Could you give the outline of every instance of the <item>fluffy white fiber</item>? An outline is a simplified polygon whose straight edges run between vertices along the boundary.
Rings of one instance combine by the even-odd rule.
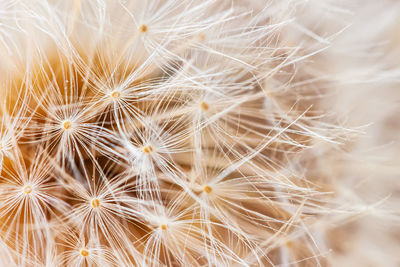
[[[400,266],[400,260],[400,176],[400,120],[400,69],[397,64],[400,53],[400,6],[396,1],[269,0],[70,0],[1,0],[0,8],[0,266],[280,266]]]

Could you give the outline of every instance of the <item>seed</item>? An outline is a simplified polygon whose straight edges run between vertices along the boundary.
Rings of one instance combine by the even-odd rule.
[[[149,146],[145,146],[143,149],[144,153],[149,154],[153,151],[153,150],[152,146],[148,145]]]
[[[28,194],[32,193],[33,190],[31,186],[30,185],[26,185],[23,190],[25,194]]]
[[[117,99],[121,97],[121,93],[119,91],[115,90],[110,93],[110,97],[114,99]]]
[[[293,242],[291,241],[286,241],[285,245],[288,249],[289,248],[293,247]]]
[[[64,130],[68,130],[71,129],[72,125],[72,123],[68,120],[62,122],[62,127]]]
[[[86,257],[89,255],[89,251],[86,249],[81,249],[80,252],[81,256]]]
[[[209,109],[209,105],[205,102],[201,102],[200,106],[203,111],[207,111]]]
[[[147,32],[148,28],[147,25],[143,24],[139,27],[139,31],[142,33],[143,33]]]
[[[93,198],[90,203],[92,204],[90,205],[94,208],[99,208],[100,206],[100,200],[97,198]]]
[[[200,33],[196,36],[197,38],[197,40],[201,42],[205,41],[206,37],[204,33]]]
[[[203,191],[208,194],[210,194],[212,192],[212,188],[208,185],[206,185],[205,187],[204,185]]]

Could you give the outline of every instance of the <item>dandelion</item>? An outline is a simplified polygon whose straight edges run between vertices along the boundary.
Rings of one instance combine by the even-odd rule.
[[[361,89],[391,86],[397,81],[398,71],[381,52],[384,45],[369,46],[381,40],[378,33],[358,30],[351,38],[346,36],[354,7],[330,1],[282,1],[268,0],[261,4],[256,1],[129,0],[113,1],[18,1],[8,0],[0,4],[0,54],[4,60],[0,70],[0,226],[0,262],[5,265],[30,266],[324,266],[333,263],[346,248],[345,243],[332,236],[332,230],[346,231],[348,223],[367,213],[398,220],[397,214],[378,209],[388,198],[367,206],[357,195],[357,189],[346,184],[361,164],[350,156],[360,144],[357,138],[365,128],[358,124],[358,113],[347,106],[340,112],[334,102],[346,105],[346,100],[365,95]],[[364,34],[366,46],[356,46],[357,36]],[[390,13],[382,29],[393,23],[395,14]],[[376,163],[383,175],[389,173],[387,165]]]

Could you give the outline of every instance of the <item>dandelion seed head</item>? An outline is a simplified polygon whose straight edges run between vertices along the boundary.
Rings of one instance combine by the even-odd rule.
[[[321,164],[332,156],[324,157],[338,143],[350,142],[347,131],[332,109],[324,106],[343,87],[343,96],[360,82],[374,88],[363,75],[389,70],[391,64],[365,64],[365,68],[352,62],[359,58],[382,54],[372,42],[360,41],[380,53],[370,53],[351,45],[352,55],[341,64],[337,61],[347,50],[345,40],[344,24],[350,22],[337,14],[350,13],[334,1],[298,0],[294,9],[290,1],[267,0],[257,11],[254,0],[232,1],[216,4],[215,0],[81,1],[9,1],[0,11],[0,21],[6,23],[0,31],[1,56],[6,58],[0,69],[2,79],[0,113],[0,220],[0,260],[4,251],[10,251],[11,259],[19,261],[12,266],[246,266],[325,266],[324,255],[326,246],[325,226],[338,224],[318,223],[321,217],[333,218],[334,208],[339,189],[341,171],[326,170],[326,166],[340,168],[339,164]],[[331,15],[321,20],[320,12],[314,11],[316,18],[307,12],[317,5]],[[354,68],[342,77],[341,68],[351,64]],[[339,220],[355,211],[340,210]],[[17,75],[2,72],[9,67],[17,69]],[[341,25],[325,25],[336,17]],[[358,208],[367,214],[378,209]],[[346,196],[354,192],[346,186]],[[335,154],[348,149],[335,149]],[[66,233],[64,238],[58,238],[60,233]]]

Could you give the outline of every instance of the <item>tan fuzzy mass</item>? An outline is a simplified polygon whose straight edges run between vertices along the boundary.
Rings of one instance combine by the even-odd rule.
[[[398,29],[400,6],[394,1],[272,0],[114,0],[3,0],[0,6],[0,266],[42,267],[85,266],[95,267],[132,266],[215,266],[219,267],[248,266],[300,267],[317,266],[399,266],[400,157],[398,112],[400,107],[398,56],[400,52]]]

